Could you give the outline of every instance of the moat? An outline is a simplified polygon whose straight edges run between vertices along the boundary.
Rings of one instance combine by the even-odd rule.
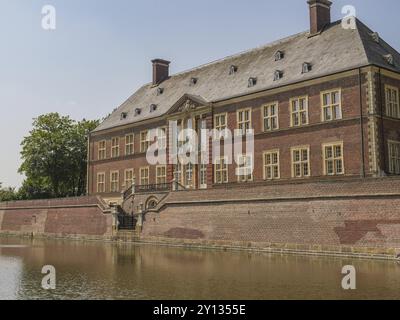
[[[400,265],[394,261],[374,261],[351,259],[274,255],[257,253],[191,250],[174,248],[120,244],[87,243],[60,241],[22,240],[14,238],[0,238],[0,299],[157,299],[161,300],[186,299],[216,300],[221,299],[388,299],[400,299]],[[341,272],[344,265],[354,265],[357,271],[357,291],[344,291],[341,286],[343,276]],[[41,284],[44,276],[41,272],[44,265],[54,266],[56,270],[56,289],[52,291],[42,289]]]

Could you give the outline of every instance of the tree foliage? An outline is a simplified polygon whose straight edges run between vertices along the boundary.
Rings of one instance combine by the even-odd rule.
[[[7,201],[13,201],[18,199],[18,196],[16,190],[13,188],[4,188],[2,187],[2,183],[0,183],[0,202]]]
[[[87,164],[87,139],[89,132],[98,126],[99,121],[91,121],[83,120],[79,122],[74,121],[67,116],[61,116],[57,113],[51,113],[34,118],[33,127],[28,136],[24,138],[21,144],[22,148],[21,154],[22,162],[19,172],[25,175],[26,179],[23,184],[20,190],[20,197],[26,199],[36,199],[54,197],[81,196],[85,193],[86,186]]]

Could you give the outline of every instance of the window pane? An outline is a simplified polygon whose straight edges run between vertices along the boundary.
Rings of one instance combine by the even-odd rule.
[[[276,166],[274,168],[274,178],[278,178],[279,176],[279,168],[280,167]]]
[[[293,152],[293,161],[296,162],[300,161],[300,151],[296,150]]]
[[[303,166],[303,172],[304,176],[308,176],[309,174],[308,163],[304,163]]]
[[[334,108],[334,113],[335,119],[341,119],[342,117],[341,113],[341,109],[339,105],[335,105]]]
[[[326,162],[327,168],[327,173],[328,175],[332,175],[334,173],[333,168],[333,161],[328,161]]]
[[[264,122],[264,126],[265,130],[270,130],[271,128],[270,123],[270,119],[265,119]]]
[[[302,161],[307,161],[308,159],[308,150],[304,149],[306,150],[302,150]]]
[[[296,164],[295,167],[295,175],[296,177],[300,177],[301,175],[301,166],[300,164]]]
[[[300,110],[306,110],[307,105],[306,101],[307,100],[303,98],[303,99],[300,100]]]
[[[301,115],[301,123],[303,124],[307,124],[308,120],[307,122],[307,114],[306,112],[302,112]]]
[[[336,165],[336,173],[339,174],[343,173],[343,167],[342,162],[341,160],[337,160],[335,161]]]
[[[267,179],[271,179],[272,177],[272,172],[271,167],[267,167],[266,170],[266,177]]]
[[[298,124],[299,126],[299,116],[297,113],[293,115],[293,125],[297,126]]]
[[[297,101],[293,101],[292,104],[292,111],[295,112],[299,111],[298,105],[298,101],[296,100]]]
[[[341,146],[335,146],[335,156],[336,158],[340,158],[342,155],[342,150]]]
[[[272,162],[273,164],[277,164],[278,162],[278,154],[277,153],[273,153],[272,159],[273,158]]]

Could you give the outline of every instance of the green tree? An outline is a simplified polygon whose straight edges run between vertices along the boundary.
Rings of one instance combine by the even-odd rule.
[[[99,125],[99,121],[88,121],[84,119],[74,125],[70,133],[69,145],[70,155],[68,162],[70,175],[69,174],[68,189],[71,196],[78,196],[86,193],[87,173],[88,140],[87,138],[90,132],[94,130]]]
[[[51,198],[52,194],[50,186],[46,179],[40,178],[35,180],[28,178],[26,178],[23,182],[22,186],[19,188],[18,193],[18,199],[21,200],[27,200],[44,199]]]
[[[2,183],[0,183],[0,202],[7,201],[12,201],[17,200],[18,197],[16,192],[15,189],[16,188],[4,188],[2,187]]]
[[[88,133],[98,125],[99,121],[85,121],[77,122],[71,119],[67,116],[61,116],[57,113],[50,113],[34,119],[33,128],[28,136],[24,138],[21,144],[22,148],[21,155],[23,161],[21,166],[19,172],[25,175],[26,179],[21,189],[21,195],[25,198],[60,197],[73,196],[80,196],[85,193],[86,185],[87,157],[87,139]]]

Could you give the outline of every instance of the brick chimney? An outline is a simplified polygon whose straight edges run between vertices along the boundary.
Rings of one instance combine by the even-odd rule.
[[[330,10],[332,2],[328,0],[309,0],[308,2],[310,10],[310,35],[312,36],[318,34],[323,31],[324,27],[331,23],[331,15]]]
[[[152,60],[153,68],[153,85],[158,85],[169,77],[169,68],[170,62],[165,60],[159,59],[154,59],[156,60]]]

